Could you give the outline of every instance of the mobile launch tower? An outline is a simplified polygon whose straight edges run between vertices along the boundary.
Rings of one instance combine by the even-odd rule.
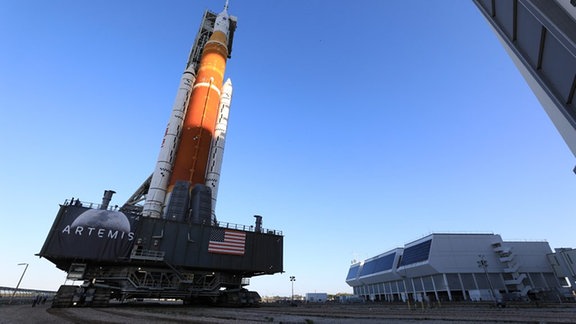
[[[196,301],[232,305],[251,305],[259,302],[259,295],[246,289],[250,277],[283,272],[283,236],[280,231],[263,229],[261,216],[255,215],[255,225],[249,226],[226,223],[216,219],[215,207],[233,84],[229,79],[224,82],[225,63],[230,56],[237,19],[228,15],[228,1],[220,14],[206,11],[183,74],[165,133],[154,172],[120,208],[109,206],[114,191],[105,190],[101,205],[73,199],[67,200],[62,204],[39,255],[54,263],[57,268],[67,272],[67,279],[84,282],[82,285],[61,285],[52,307],[89,306],[105,306],[113,299],[122,301],[134,298],[161,298],[180,299],[189,304]]]

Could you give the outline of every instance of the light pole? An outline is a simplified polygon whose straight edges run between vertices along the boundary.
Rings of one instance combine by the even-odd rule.
[[[486,258],[485,260],[485,255],[480,254],[480,255],[477,256],[481,259],[478,261],[477,262],[479,267],[483,269],[485,273],[490,289],[491,297],[492,297],[494,302],[497,302],[494,293],[492,284],[487,271],[488,264]]]
[[[290,280],[292,285],[292,292],[291,299],[293,305],[294,302],[294,286],[295,276],[290,276]]]
[[[10,299],[9,304],[11,304],[14,297],[25,274],[29,264],[27,263],[20,263],[17,265],[25,265],[25,266],[24,270],[22,274]]]

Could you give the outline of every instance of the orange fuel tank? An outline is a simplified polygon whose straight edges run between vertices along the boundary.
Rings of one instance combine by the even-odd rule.
[[[173,171],[167,191],[171,192],[176,181],[181,180],[189,181],[192,185],[200,183],[204,184],[206,180],[206,172],[212,140],[214,136],[215,128],[228,52],[228,16],[226,10],[218,15],[212,35],[206,44],[203,51],[196,80],[193,87],[184,121],[177,153],[176,153]]]

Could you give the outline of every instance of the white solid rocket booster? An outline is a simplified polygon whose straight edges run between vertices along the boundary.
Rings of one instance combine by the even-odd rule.
[[[206,186],[210,188],[212,192],[212,219],[215,220],[215,208],[221,171],[224,150],[226,135],[229,114],[232,94],[232,84],[230,79],[227,79],[222,88],[222,92],[219,105],[214,135],[212,142],[209,156],[208,167],[206,173]]]
[[[160,219],[166,197],[167,187],[173,170],[174,156],[179,142],[179,138],[192,87],[196,79],[193,65],[191,64],[183,73],[174,103],[172,112],[168,122],[155,169],[151,181],[143,209],[143,215]]]

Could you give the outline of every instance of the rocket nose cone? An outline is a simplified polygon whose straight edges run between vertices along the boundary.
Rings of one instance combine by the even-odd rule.
[[[228,9],[228,2],[227,0],[223,9],[217,16],[217,21],[219,17],[227,20],[229,18]]]
[[[218,14],[215,21],[214,27],[214,31],[220,31],[224,33],[228,36],[229,32],[229,17],[227,9],[228,9],[228,1],[226,1],[223,11]]]
[[[225,9],[216,16],[218,17],[222,17],[226,19],[230,16],[229,15],[226,9]]]

